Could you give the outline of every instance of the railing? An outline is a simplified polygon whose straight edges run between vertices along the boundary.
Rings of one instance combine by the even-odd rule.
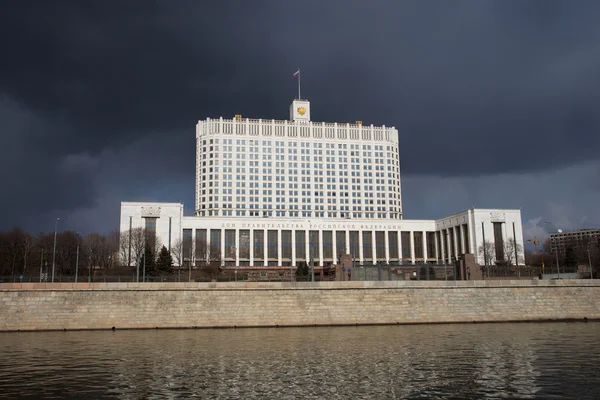
[[[202,136],[210,134],[245,135],[251,136],[302,137],[306,138],[350,140],[381,141],[398,143],[398,136],[397,131],[394,127],[376,126],[364,126],[360,124],[315,122],[299,122],[276,120],[247,119],[226,119],[199,121],[196,128],[197,136]]]

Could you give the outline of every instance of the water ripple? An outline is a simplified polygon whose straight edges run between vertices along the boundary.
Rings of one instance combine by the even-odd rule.
[[[209,330],[180,330],[93,332],[0,333],[0,398],[127,399],[239,398],[372,399],[520,398],[525,399],[596,398],[600,380],[599,323],[543,323],[539,324],[498,324],[267,329]]]

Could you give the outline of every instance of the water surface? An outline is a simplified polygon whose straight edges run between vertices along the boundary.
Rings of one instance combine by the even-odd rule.
[[[583,323],[541,323],[305,328],[214,330],[174,330],[0,333],[0,398],[134,399],[197,398],[269,398],[286,399],[385,398],[394,399],[479,398],[596,399],[600,397],[600,322]]]

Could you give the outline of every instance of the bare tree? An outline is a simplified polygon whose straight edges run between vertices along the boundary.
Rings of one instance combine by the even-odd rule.
[[[24,233],[20,239],[21,249],[23,261],[23,265],[22,274],[25,275],[27,268],[28,257],[34,247],[35,243],[33,238],[29,233]]]
[[[481,244],[479,247],[478,251],[484,255],[484,264],[488,265],[492,265],[494,264],[495,254],[495,246],[493,242],[487,240]]]
[[[183,242],[181,239],[177,239],[173,244],[172,242],[171,250],[171,254],[177,266],[181,267],[182,266],[183,258]]]
[[[146,236],[144,228],[134,228],[132,229],[121,232],[120,239],[119,254],[123,264],[127,264],[129,266],[134,265],[138,265],[143,256]]]
[[[211,279],[216,279],[221,271],[222,262],[221,257],[221,249],[216,246],[209,246],[207,249],[207,261],[203,269],[206,275]]]
[[[511,269],[513,262],[518,269],[519,264],[524,264],[523,256],[522,258],[521,254],[523,253],[523,247],[513,238],[509,238],[504,244],[504,255],[507,269]],[[515,251],[519,258],[516,258]],[[520,275],[520,269],[519,272],[519,277]]]
[[[87,249],[90,260],[93,267],[98,267],[102,269],[108,269],[111,264],[113,249],[106,236],[94,233],[91,233],[86,236],[84,240],[85,246]]]
[[[20,247],[21,239],[24,234],[19,228],[15,228],[7,234],[7,247],[8,247],[11,259],[11,276],[14,276],[16,267],[18,263],[18,258],[20,255]]]

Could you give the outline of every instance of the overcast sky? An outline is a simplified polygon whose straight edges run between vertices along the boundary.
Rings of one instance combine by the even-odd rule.
[[[0,13],[0,125],[1,231],[18,225],[32,232],[53,231],[56,216],[61,218],[59,229],[107,232],[118,227],[120,201],[182,201],[190,214],[194,205],[195,123],[200,119],[241,114],[245,117],[287,119],[289,106],[297,91],[294,71],[302,69],[302,95],[310,100],[313,121],[348,122],[393,126],[399,130],[404,218],[409,219],[434,219],[469,208],[521,208],[526,239],[552,229],[544,219],[563,229],[600,226],[600,1],[424,1],[326,0],[278,1],[125,1],[49,1],[5,0]]]

